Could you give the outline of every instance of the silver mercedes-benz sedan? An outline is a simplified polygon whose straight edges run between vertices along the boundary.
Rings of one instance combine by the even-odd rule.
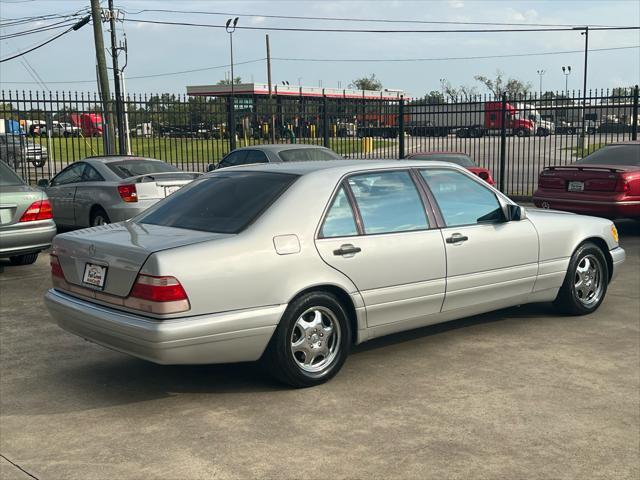
[[[45,296],[49,311],[62,328],[107,347],[160,364],[197,364],[265,360],[276,377],[294,386],[312,386],[328,380],[342,367],[351,346],[379,336],[529,302],[551,301],[568,314],[589,314],[603,302],[608,285],[625,257],[612,221],[554,211],[525,210],[464,168],[445,162],[359,160],[269,164],[229,168],[207,174],[130,221],[57,235],[51,258],[53,288]]]
[[[162,161],[148,158],[128,156],[104,156],[100,157],[90,157],[67,166],[49,182],[45,179],[38,182],[38,186],[44,189],[51,200],[55,223],[61,227],[88,227],[121,221],[134,217],[154,204],[198,177],[200,173],[184,172],[173,166]]]

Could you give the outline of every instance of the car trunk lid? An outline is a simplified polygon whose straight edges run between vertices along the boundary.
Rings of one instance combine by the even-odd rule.
[[[57,256],[67,283],[121,297],[127,296],[147,258],[155,252],[230,236],[230,235],[131,222],[111,224],[70,232],[57,236],[53,243],[53,254]],[[93,266],[101,267],[99,276],[103,279],[103,285],[92,285],[86,276]]]
[[[179,172],[164,172],[160,173],[156,173],[127,178],[121,182],[124,185],[135,184],[138,200],[158,199],[162,199],[191,182],[200,175],[199,173]]]
[[[540,175],[539,184],[540,188],[551,188],[560,189],[571,192],[613,192],[618,190],[623,173],[630,169],[623,166],[589,165],[572,165],[568,166],[547,167]]]
[[[42,191],[38,190],[26,185],[9,185],[3,186],[0,195],[0,227],[7,227],[17,223],[25,212],[33,203],[43,199],[44,195]]]

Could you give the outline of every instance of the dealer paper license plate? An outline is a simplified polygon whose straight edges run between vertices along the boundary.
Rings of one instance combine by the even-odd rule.
[[[106,276],[107,271],[107,267],[89,263],[86,263],[85,268],[83,279],[83,283],[102,289],[104,287]]]
[[[584,182],[580,181],[570,181],[568,184],[568,191],[584,191]]]

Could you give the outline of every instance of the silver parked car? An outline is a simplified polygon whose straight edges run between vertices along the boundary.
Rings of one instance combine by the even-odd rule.
[[[171,165],[159,160],[145,158],[122,156],[105,156],[88,158],[70,165],[55,176],[51,181],[42,180],[37,184],[45,189],[51,200],[56,224],[63,227],[87,227],[126,220],[136,215],[198,177],[200,173],[184,172]]]
[[[332,150],[322,146],[307,144],[265,144],[239,148],[234,150],[224,157],[217,166],[210,164],[209,171],[220,168],[260,163],[269,163],[292,162],[334,160],[344,159]]]
[[[102,345],[160,364],[194,364],[266,360],[275,376],[294,386],[312,386],[328,380],[341,368],[352,345],[387,334],[529,302],[555,301],[557,307],[572,314],[587,314],[596,310],[605,297],[607,286],[625,258],[612,221],[554,211],[525,210],[462,167],[444,162],[358,160],[259,165],[230,168],[210,173],[128,222],[59,235],[55,238],[52,257],[53,289],[46,294],[47,308],[62,328]]]
[[[11,169],[4,163],[0,162],[0,257],[9,259],[13,265],[25,265],[34,263],[38,256],[39,252],[50,247],[52,239],[56,233],[56,226],[52,218],[51,206],[45,193],[40,190],[29,186]]]

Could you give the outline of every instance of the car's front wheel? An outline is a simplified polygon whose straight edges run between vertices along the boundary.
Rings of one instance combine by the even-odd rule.
[[[608,267],[604,254],[598,246],[590,242],[586,242],[578,247],[571,258],[565,279],[554,305],[563,312],[573,315],[585,315],[593,312],[600,306],[606,294],[609,276]]]
[[[284,314],[265,353],[265,359],[271,374],[283,382],[296,387],[310,387],[326,382],[340,370],[348,355],[351,343],[351,333],[346,311],[338,299],[329,292],[312,292],[302,295],[290,304]]]

